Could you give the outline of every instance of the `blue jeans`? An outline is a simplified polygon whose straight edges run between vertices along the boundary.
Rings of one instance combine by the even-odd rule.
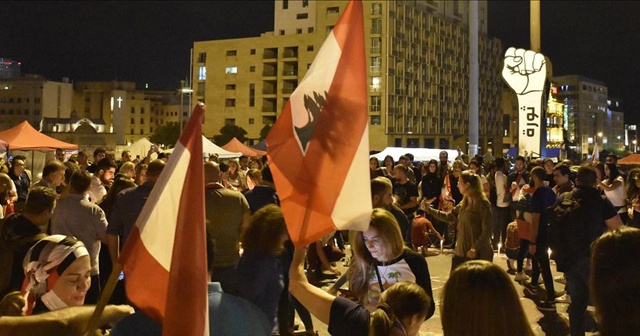
[[[566,289],[571,298],[571,302],[568,308],[571,336],[585,336],[585,329],[584,325],[586,309],[589,303],[589,289],[590,267],[590,258],[583,258],[574,264],[565,274],[567,280]]]

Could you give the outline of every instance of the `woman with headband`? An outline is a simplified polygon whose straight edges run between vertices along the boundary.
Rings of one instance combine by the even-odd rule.
[[[25,307],[25,316],[59,309],[71,306],[80,306],[84,304],[84,299],[91,282],[91,269],[89,253],[82,242],[71,236],[53,235],[39,240],[28,252],[24,260],[23,266],[25,273],[25,279],[22,292],[27,303]]]

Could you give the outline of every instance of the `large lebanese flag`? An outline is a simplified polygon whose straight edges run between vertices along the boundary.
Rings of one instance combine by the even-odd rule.
[[[369,156],[366,67],[362,2],[351,0],[319,51],[313,63],[300,84],[293,93],[267,138],[267,154],[289,233],[294,244],[300,248],[336,230],[366,230],[369,224],[372,208],[371,202],[368,160]]]
[[[201,127],[204,115],[204,104],[197,104],[172,153],[137,220],[134,228],[125,245],[119,261],[123,266],[126,278],[126,290],[128,299],[150,317],[163,324],[163,336],[198,336],[209,335],[207,283],[205,214],[204,205],[204,182]]]

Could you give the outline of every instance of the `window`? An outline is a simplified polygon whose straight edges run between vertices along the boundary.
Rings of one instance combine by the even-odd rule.
[[[236,90],[236,85],[234,84],[227,84],[226,86],[225,84],[225,89],[228,90]]]
[[[228,107],[235,107],[236,105],[236,100],[234,99],[225,99],[225,106]]]
[[[199,53],[198,56],[198,63],[205,63],[206,61],[206,53]]]
[[[237,67],[233,66],[231,67],[226,67],[225,73],[228,74],[236,74],[237,72]]]
[[[380,125],[381,123],[381,117],[379,116],[371,116],[371,122],[370,120],[371,125]]]
[[[206,80],[206,67],[204,66],[200,66],[199,69],[198,76],[198,80]]]
[[[371,80],[370,91],[373,92],[380,92],[380,89],[381,77],[372,77]]]
[[[300,28],[296,29],[296,34],[302,34],[302,30],[303,29]]]
[[[251,83],[249,87],[249,105],[250,107],[254,107],[255,105],[255,84]]]
[[[228,126],[234,126],[236,123],[234,118],[228,118],[226,119],[225,120],[225,125]]]
[[[230,50],[226,51],[226,56],[237,56],[237,51],[235,50]]]
[[[140,114],[145,114],[145,109],[143,106],[140,110]]]
[[[248,120],[248,124],[253,125],[255,122],[254,118],[249,118]]]
[[[140,133],[138,134],[143,135],[144,134],[144,130],[142,129],[140,129]]]
[[[336,7],[328,7],[326,10],[327,14],[332,14],[339,13],[339,7],[335,6]]]
[[[381,34],[382,28],[382,20],[379,18],[375,18],[371,20],[371,33],[374,34]]]
[[[380,112],[381,108],[381,97],[379,96],[371,96],[370,99],[370,110],[373,112]]]
[[[129,123],[134,124],[135,122],[135,118],[131,118],[131,122]]]
[[[282,9],[288,9],[288,0],[282,0]]]
[[[327,31],[326,29],[327,34],[331,33],[332,30],[334,26],[332,25],[328,26],[327,27]]]
[[[131,133],[133,136],[134,132],[134,129],[131,129],[130,131],[130,135]]]
[[[314,47],[313,45],[309,45],[308,47],[307,45],[307,51],[311,52],[314,51]]]
[[[303,19],[307,19],[308,18],[308,14],[306,13],[300,13],[296,15],[296,18],[299,20]]]
[[[255,72],[255,66],[250,66],[249,71],[250,72],[252,73]]]
[[[131,107],[131,112],[129,113],[134,114],[135,114],[135,108],[133,107]]]
[[[256,49],[250,49],[250,55],[255,55],[256,53]]]
[[[371,38],[371,52],[374,53],[380,53],[381,49],[381,38],[379,37],[375,37]]]
[[[285,30],[281,29],[280,31],[279,29],[279,35],[285,35]]]
[[[371,14],[374,15],[380,15],[382,11],[382,7],[381,3],[373,3],[372,6]]]
[[[373,72],[380,72],[381,68],[381,57],[371,57],[371,64],[370,71]]]
[[[144,118],[140,118],[140,124],[144,124]]]
[[[307,6],[308,8],[309,2],[308,0],[302,0],[302,7],[306,8]]]
[[[314,27],[309,27],[308,29],[308,33],[313,33],[314,31]]]
[[[150,131],[148,132],[153,133],[153,127],[150,127]]]

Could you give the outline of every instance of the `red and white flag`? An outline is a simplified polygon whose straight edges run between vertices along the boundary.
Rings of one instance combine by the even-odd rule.
[[[204,183],[202,137],[202,123],[204,115],[204,105],[197,104],[168,161],[153,189],[125,245],[119,260],[123,267],[126,278],[126,290],[128,299],[146,314],[163,325],[163,336],[198,336],[209,335],[208,311],[205,216],[204,203]]]
[[[370,191],[367,95],[367,84],[362,1],[351,0],[320,49],[314,61],[299,85],[293,93],[267,138],[267,154],[289,232],[295,246],[304,246],[335,230],[367,230],[372,210]]]

